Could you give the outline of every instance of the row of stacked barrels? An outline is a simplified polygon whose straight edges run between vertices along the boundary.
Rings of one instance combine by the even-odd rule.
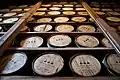
[[[120,55],[118,54],[107,54],[101,63],[95,56],[88,54],[86,54],[82,53],[84,54],[76,53],[78,54],[74,54],[70,59],[69,62],[69,66],[67,66],[75,76],[94,76],[100,73],[100,72],[103,67],[104,64],[104,68],[106,68],[109,72],[109,73],[113,75],[117,75],[118,76],[120,72],[119,66],[120,64]],[[32,64],[33,75],[48,76],[54,76],[61,73],[64,68],[65,63],[64,63],[65,61],[63,57],[57,53],[53,52],[45,52],[39,55],[33,60],[31,64]],[[8,56],[4,56],[4,59],[10,57],[11,57],[10,61],[8,63],[2,71],[1,73],[2,75],[6,75],[15,74],[13,73],[19,74],[17,75],[23,74],[24,70],[28,67],[25,66],[29,65],[27,63],[29,59],[29,57],[27,57],[27,55],[23,52],[15,52],[17,53],[6,55]]]
[[[82,6],[82,5],[74,3],[76,5],[70,4],[65,4],[67,3],[61,4],[56,4],[52,3],[54,4],[42,4],[40,8],[36,10],[38,11],[32,15],[34,16],[30,19],[31,24],[32,23],[43,23],[39,25],[36,25],[33,29],[33,26],[28,26],[30,25],[23,27],[22,31],[23,29],[24,33],[26,31],[45,32],[67,32],[65,33],[72,32],[87,32],[85,33],[94,32],[99,32],[99,29],[95,28],[97,27],[93,25],[90,25],[86,24],[78,26],[74,25],[67,24],[67,23],[68,22],[78,23],[78,24],[86,22],[90,23],[93,22],[90,18],[86,18],[89,17],[88,13],[86,11]],[[76,45],[79,47],[83,46],[86,47],[95,47],[97,46],[102,43],[103,46],[107,47],[111,47],[110,43],[109,42],[106,38],[101,39],[103,40],[98,40],[96,37],[89,35],[81,35],[83,36],[79,36],[74,40]],[[68,35],[55,35],[57,36],[53,36],[48,39],[47,44],[48,47],[66,47],[70,45],[72,41],[72,37],[71,39]],[[14,43],[18,45],[16,46],[29,47],[40,47],[44,42],[42,41],[47,41],[41,37],[37,36],[31,36],[26,38],[25,39],[20,41],[18,44],[18,42]],[[77,13],[81,13],[81,15],[82,16],[78,17],[80,15],[75,15],[74,12],[73,8],[75,8],[77,12],[78,9],[80,11]],[[60,14],[60,9],[65,9],[66,13],[66,15],[64,15]],[[59,23],[61,24],[55,26],[50,24],[44,24],[47,23],[51,23],[51,22],[55,23]],[[46,15],[45,14],[48,10],[50,14]],[[67,16],[71,16],[71,18],[69,17],[65,17]],[[60,23],[66,23],[66,24],[62,24]],[[54,18],[52,17],[53,15],[54,17]],[[77,17],[72,17],[75,16]],[[50,12],[49,10],[50,8]],[[99,42],[101,41],[101,43]],[[58,16],[60,17],[57,17]],[[74,37],[75,39],[75,36]]]
[[[62,34],[58,34],[56,35],[50,35],[49,38],[45,39],[47,38],[43,36],[45,38],[43,38],[40,36],[36,35],[32,35],[27,37],[22,37],[24,38],[19,39],[19,37],[14,40],[16,41],[14,41],[12,46],[20,47],[25,48],[40,48],[44,47],[53,48],[65,48],[69,47],[80,48],[95,48],[99,47],[97,48],[102,47],[100,48],[105,47],[111,48],[112,46],[109,41],[105,38],[100,39],[95,36],[86,34],[87,35],[79,35],[79,34],[75,36],[71,36],[71,37],[68,35]]]

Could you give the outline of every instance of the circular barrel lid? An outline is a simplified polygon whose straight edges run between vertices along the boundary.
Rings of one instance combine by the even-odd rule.
[[[77,22],[82,22],[86,21],[86,18],[84,17],[74,17],[73,16],[72,21]]]
[[[95,32],[96,29],[91,25],[80,25],[77,29],[78,31],[83,32]]]
[[[68,4],[73,4],[74,5],[78,3],[76,2],[71,2]]]
[[[53,20],[50,18],[41,18],[36,21],[38,22],[51,22]]]
[[[45,76],[50,76],[56,74],[60,71],[61,71],[64,65],[64,61],[62,57],[59,55],[55,53],[47,52],[45,53],[42,55],[41,55],[34,60],[32,66],[34,72],[40,75]]]
[[[38,8],[37,11],[43,11],[47,10],[47,8]]]
[[[56,7],[52,7],[48,9],[52,10],[60,10],[62,8]]]
[[[45,15],[45,12],[36,12],[32,15],[37,16]]]
[[[88,16],[89,15],[88,12],[78,12],[79,15],[84,16]]]
[[[63,6],[65,7],[72,7],[74,6],[70,4],[66,4],[66,5]]]
[[[101,9],[99,8],[92,8],[93,10],[98,11]]]
[[[108,11],[106,12],[110,11],[114,11],[111,9],[101,9],[101,11]]]
[[[76,13],[73,11],[64,11],[63,14],[68,15],[74,15]]]
[[[106,60],[109,71],[112,72],[113,74],[117,73],[117,75],[120,75],[120,54],[110,54],[107,58]],[[113,71],[111,71],[111,70],[112,70]]]
[[[73,10],[73,8],[62,8],[62,10]]]
[[[18,13],[13,12],[15,13],[7,13],[2,16],[8,17],[16,15]]]
[[[28,11],[32,8],[25,8],[24,11]]]
[[[85,11],[85,8],[75,8],[75,10],[80,11]]]
[[[2,74],[9,74],[17,71],[22,68],[25,64],[27,60],[27,55],[25,53],[21,52],[16,52],[18,53],[14,53],[11,59],[10,58],[10,62],[9,60],[5,67],[1,73]]]
[[[108,40],[107,38],[103,38],[101,42],[104,46],[108,47],[112,47],[112,46]]]
[[[59,4],[68,4],[68,2],[59,2]]]
[[[94,56],[90,55],[86,55],[82,54],[80,55],[76,54],[78,55],[74,55],[71,59],[69,63],[70,69],[75,73],[81,76],[94,76],[98,74],[100,72],[101,68],[101,64],[100,63]]]
[[[13,9],[10,11],[22,11],[22,9]]]
[[[101,15],[105,15],[105,12],[103,12],[97,11],[96,14]]]
[[[27,14],[25,13],[22,13],[18,14],[18,16],[25,16]]]
[[[28,37],[28,38],[23,40],[20,42],[20,46],[25,47],[38,47],[42,45],[43,43],[43,38],[42,38],[38,36],[31,36],[33,37]]]
[[[114,22],[120,22],[120,18],[116,17],[106,17],[107,20]]]
[[[48,39],[48,43],[52,46],[57,47],[63,47],[67,46],[72,42],[71,38],[67,35],[55,35],[53,36]]]
[[[55,5],[54,3],[53,7],[62,7],[62,5],[57,4]]]
[[[119,16],[120,16],[120,13],[116,12],[107,12],[108,15]]]
[[[59,23],[63,22],[66,22],[70,19],[67,17],[57,17],[53,20],[56,22],[61,22]]]
[[[43,4],[40,6],[45,7],[50,7],[52,5],[50,4]]]
[[[19,19],[17,18],[9,18],[4,20],[3,19],[3,23],[12,23],[17,21]]]
[[[82,7],[82,5],[77,5],[79,4],[75,5],[75,7]]]
[[[48,15],[60,15],[62,13],[59,11],[52,11],[48,12]]]
[[[75,41],[77,45],[78,46],[91,47],[95,47],[99,45],[99,41],[96,37],[89,35],[80,35],[82,36],[78,36],[75,40]]]
[[[60,25],[55,28],[56,31],[61,32],[71,32],[75,29],[74,28],[72,25],[64,24],[62,25]]]
[[[43,25],[39,25],[35,27],[34,26],[34,31],[41,32],[47,32],[51,30],[52,28],[52,26],[48,24],[41,24]]]

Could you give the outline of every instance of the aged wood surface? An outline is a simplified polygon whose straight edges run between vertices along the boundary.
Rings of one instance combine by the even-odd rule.
[[[46,77],[34,76],[3,76],[2,75],[1,80],[120,80],[120,77],[48,77],[44,78]]]

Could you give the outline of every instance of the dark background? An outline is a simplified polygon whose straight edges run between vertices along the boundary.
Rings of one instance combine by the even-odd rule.
[[[34,4],[40,0],[0,0],[0,8],[3,7],[10,6],[8,5],[13,5],[26,4]]]
[[[39,1],[41,0],[0,0],[0,8],[5,7],[10,5],[14,5],[27,4],[34,4],[38,2]],[[88,2],[92,1],[95,1],[100,2],[98,1],[105,2],[116,2],[116,3],[120,2],[120,0],[83,0]],[[49,2],[47,1],[52,2],[58,1],[56,2],[63,1],[69,1],[67,2],[74,1],[80,1],[78,0],[44,0],[45,2]]]
[[[27,4],[34,4],[38,2],[38,1],[42,1],[40,0],[0,0],[0,8],[12,5],[16,5]],[[71,2],[72,1],[76,1],[76,2],[80,0],[44,0],[44,2],[55,2],[66,1]]]

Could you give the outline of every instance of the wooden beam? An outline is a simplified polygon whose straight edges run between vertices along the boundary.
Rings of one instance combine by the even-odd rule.
[[[53,78],[48,77],[46,78],[38,76],[3,76],[2,75],[1,80],[120,80],[120,77],[51,77]]]
[[[0,56],[2,56],[3,52],[9,47],[7,46],[11,46],[9,45],[13,42],[12,41],[17,35],[20,31],[22,27],[24,27],[28,21],[40,6],[41,4],[41,2],[36,3],[33,7],[34,8],[32,8],[27,12],[25,16],[21,17],[10,29],[6,32],[7,33],[3,35],[0,39]]]
[[[83,0],[82,4],[84,8],[85,8],[88,13],[92,18],[101,30],[103,32],[104,36],[108,37],[107,38],[115,49],[116,53],[120,54],[120,36],[115,32],[111,30],[109,25],[95,13],[93,9],[85,2]]]

